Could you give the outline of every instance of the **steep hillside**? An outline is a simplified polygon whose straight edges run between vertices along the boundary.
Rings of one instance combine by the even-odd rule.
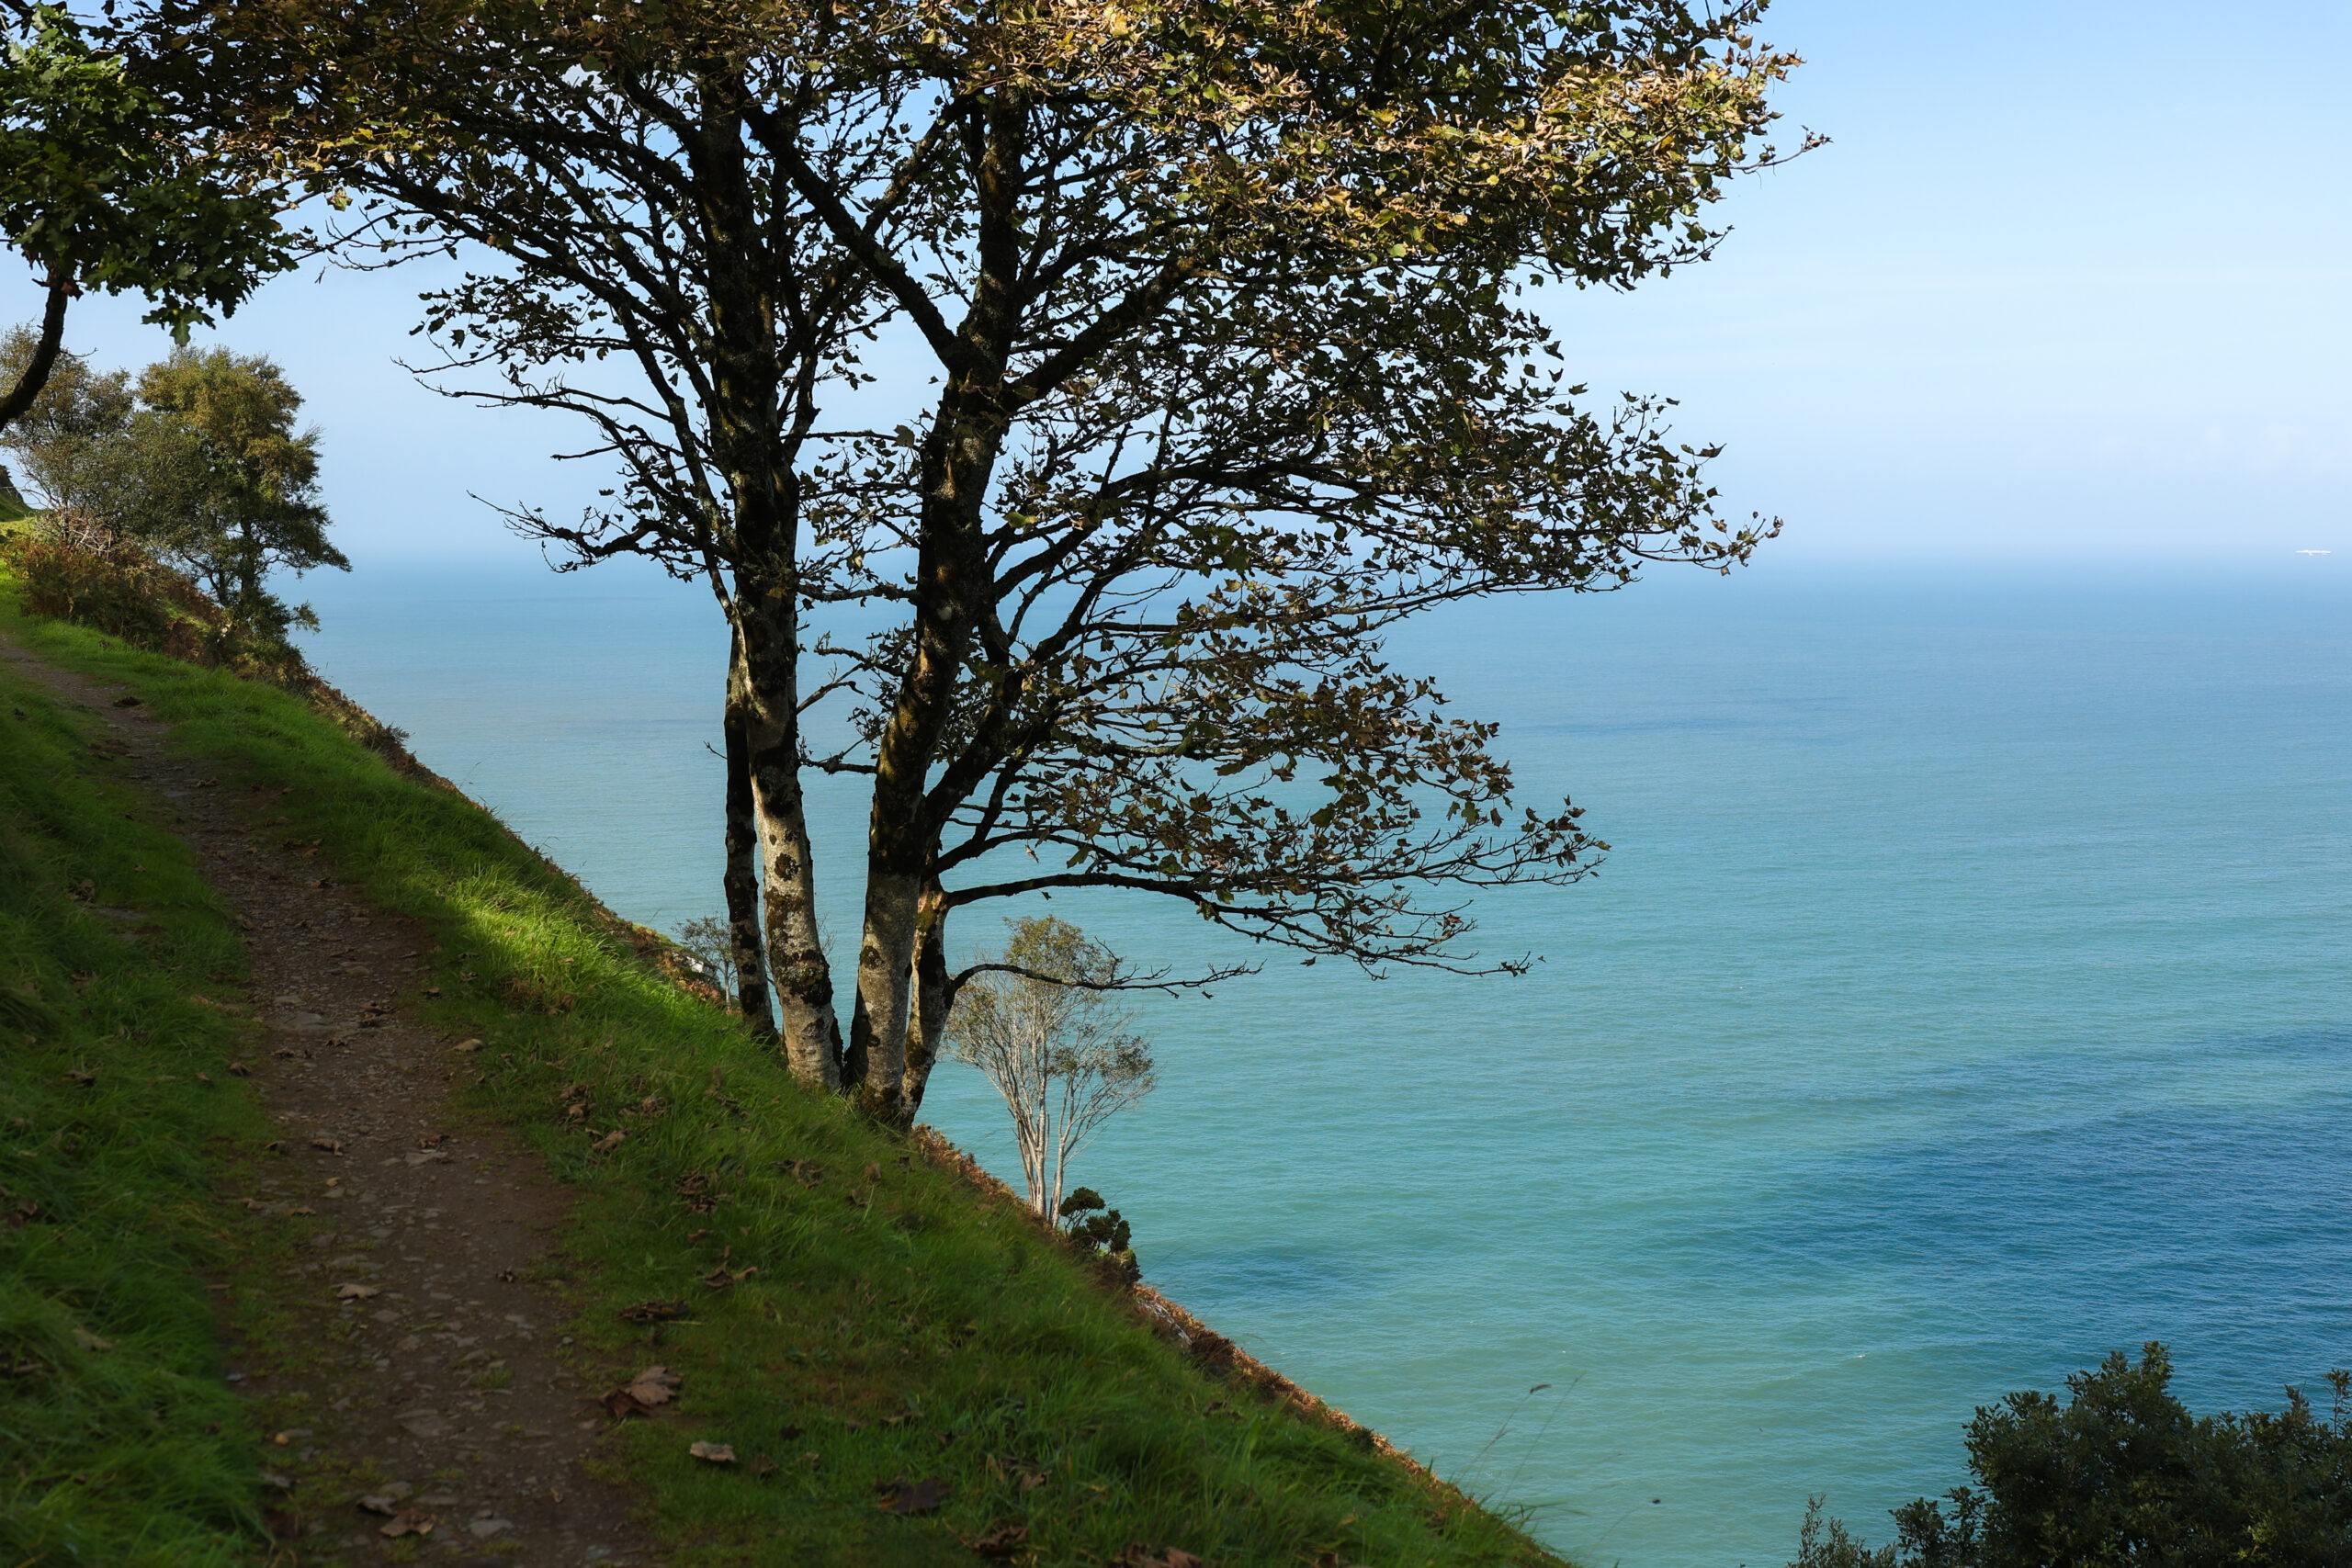
[[[119,685],[271,841],[295,845],[345,892],[424,933],[401,1016],[450,1043],[459,1105],[526,1142],[573,1200],[547,1280],[574,1315],[564,1330],[582,1369],[659,1361],[683,1378],[676,1401],[611,1433],[605,1461],[676,1562],[953,1562],[990,1555],[1042,1563],[1414,1564],[1552,1562],[1523,1535],[1202,1333],[1188,1337],[1042,1233],[951,1150],[867,1124],[837,1101],[800,1091],[722,1010],[670,977],[658,942],[621,924],[470,801],[393,762],[295,694],[9,613],[0,634],[50,662]],[[96,1539],[156,1543],[84,1560],[223,1562],[260,1553],[256,1429],[216,1379],[200,1272],[241,1269],[240,1250],[292,1247],[220,1222],[217,1191],[255,1118],[224,1066],[240,1027],[211,1001],[249,972],[232,929],[152,801],[115,781],[82,716],[12,678],[0,763],[9,829],[0,897],[0,1005],[40,1046],[6,1058],[0,1091],[23,1152],[4,1179],[68,1223],[28,1222],[0,1233],[8,1356],[35,1369],[0,1387],[0,1515],[51,1514]],[[129,942],[95,909],[153,910],[154,933]],[[147,1294],[117,1294],[106,1281],[137,1256]],[[53,1541],[0,1531],[12,1562]],[[725,1445],[734,1463],[696,1460],[694,1444]],[[144,1468],[116,1461],[148,1447],[170,1458]],[[259,1323],[274,1309],[260,1294],[234,1310]]]

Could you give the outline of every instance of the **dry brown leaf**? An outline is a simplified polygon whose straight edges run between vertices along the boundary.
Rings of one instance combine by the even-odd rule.
[[[618,1129],[613,1129],[593,1145],[593,1151],[598,1153],[608,1153],[626,1141],[626,1133]]]
[[[232,1075],[240,1077],[249,1076],[252,1070],[249,1065],[242,1061],[233,1061],[228,1065],[227,1070]]]
[[[712,1464],[734,1464],[737,1459],[735,1451],[730,1445],[698,1441],[690,1445],[689,1452],[692,1457]]]
[[[379,1529],[379,1533],[387,1537],[398,1538],[412,1534],[423,1535],[429,1534],[438,1522],[436,1517],[418,1509],[401,1509]]]
[[[334,1155],[342,1155],[345,1146],[341,1140],[328,1137],[318,1137],[311,1140],[310,1145],[313,1148]]]
[[[336,1294],[338,1300],[362,1300],[373,1297],[380,1293],[381,1287],[356,1282],[344,1282],[338,1286]]]
[[[911,1516],[934,1511],[944,1504],[951,1491],[944,1480],[935,1477],[928,1477],[912,1483],[896,1482],[883,1483],[887,1510],[894,1515]]]
[[[625,1387],[608,1392],[598,1402],[615,1420],[625,1420],[634,1416],[644,1416],[653,1413],[650,1408],[635,1399]]]
[[[682,1376],[660,1364],[643,1370],[625,1386],[628,1392],[640,1403],[650,1406],[657,1406],[670,1402],[682,1385]]]
[[[684,1318],[690,1314],[690,1308],[684,1303],[671,1300],[655,1299],[642,1302],[622,1310],[619,1314],[625,1321],[643,1325],[673,1321]]]
[[[968,1549],[984,1557],[999,1558],[1011,1556],[1026,1539],[1029,1532],[1026,1525],[1004,1524],[976,1537],[961,1539]]]
[[[479,1053],[482,1048],[484,1043],[477,1038],[469,1038],[457,1043],[453,1048],[457,1052],[468,1054]]]
[[[658,1365],[642,1370],[629,1383],[608,1392],[599,1402],[616,1420],[650,1413],[672,1401],[682,1382],[680,1375]]]
[[[1168,1548],[1159,1552],[1140,1542],[1130,1541],[1122,1552],[1112,1560],[1114,1568],[1206,1568],[1204,1560],[1197,1555],[1178,1548]]]

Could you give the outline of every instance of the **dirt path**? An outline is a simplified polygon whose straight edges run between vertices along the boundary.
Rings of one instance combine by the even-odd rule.
[[[211,883],[243,924],[253,967],[251,1003],[266,1032],[249,1058],[251,1088],[282,1129],[283,1157],[255,1163],[254,1184],[230,1200],[309,1228],[308,1258],[281,1280],[275,1298],[298,1326],[292,1346],[227,1345],[229,1378],[267,1409],[304,1412],[275,1438],[288,1459],[276,1517],[290,1563],[368,1563],[421,1551],[423,1562],[621,1568],[659,1562],[622,1490],[587,1472],[607,1425],[550,1327],[567,1315],[555,1296],[527,1282],[564,1212],[565,1195],[511,1133],[464,1119],[450,1103],[450,1082],[466,1059],[451,1041],[401,1019],[396,998],[422,980],[425,932],[367,907],[272,826],[266,799],[218,787],[197,764],[167,753],[164,727],[107,686],[53,668],[1,641],[0,652],[19,673],[96,714],[124,748],[127,776],[164,799]]]

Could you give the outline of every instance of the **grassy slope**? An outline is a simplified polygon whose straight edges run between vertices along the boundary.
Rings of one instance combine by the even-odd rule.
[[[259,1114],[225,1073],[226,1017],[190,999],[243,965],[234,934],[180,841],[152,823],[138,798],[103,781],[73,715],[0,672],[0,1207],[8,1220],[0,1229],[0,1562],[204,1564],[249,1562],[258,1523],[254,1455],[233,1436],[245,1423],[220,1378],[213,1320],[200,1270],[222,1264],[233,1242],[210,1198],[206,1146],[265,1137]]]
[[[685,1373],[677,1418],[633,1423],[624,1462],[682,1563],[975,1562],[955,1541],[1007,1524],[1029,1527],[1023,1559],[1048,1563],[1103,1562],[1133,1542],[1193,1551],[1217,1563],[1458,1563],[1549,1561],[1510,1526],[1322,1424],[1219,1382],[1139,1325],[1129,1309],[1008,1209],[829,1099],[803,1093],[722,1014],[674,989],[636,959],[579,890],[469,802],[413,784],[283,693],[134,651],[75,628],[11,620],[11,632],[51,659],[130,685],[177,728],[177,743],[220,767],[222,787],[270,788],[291,839],[322,839],[340,874],[435,933],[439,999],[406,998],[413,1015],[485,1042],[469,1101],[533,1138],[582,1196],[558,1279],[574,1301],[584,1358],[660,1360]],[[924,1517],[894,1517],[876,1506],[878,1485],[932,1476],[951,1488],[946,1506]],[[618,1309],[650,1297],[690,1303],[691,1320],[650,1331],[624,1323]],[[695,1439],[730,1443],[746,1462],[722,1470],[688,1458]],[[697,1175],[721,1200],[703,1213],[679,1193]],[[184,1378],[201,1371],[201,1336],[183,1332]],[[701,1282],[720,1266],[756,1270],[723,1292]],[[212,1453],[207,1477],[243,1473],[241,1454]],[[812,1161],[827,1174],[808,1186],[779,1167]],[[618,1128],[628,1138],[609,1155],[594,1152],[594,1135]],[[592,1108],[582,1122],[564,1116],[582,1086]],[[231,1503],[210,1480],[208,1519]]]

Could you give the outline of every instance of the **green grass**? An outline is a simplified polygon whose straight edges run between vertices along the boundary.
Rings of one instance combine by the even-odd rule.
[[[221,1012],[191,999],[243,966],[234,934],[178,840],[153,824],[141,799],[97,776],[108,766],[88,752],[80,717],[0,671],[0,1562],[164,1565],[249,1562],[260,1544],[254,1455],[241,1407],[221,1382],[215,1325],[201,1272],[225,1263],[232,1245],[207,1168],[209,1147],[257,1134],[259,1114],[223,1070],[231,1025]]]
[[[434,932],[436,998],[406,998],[409,1015],[484,1043],[464,1096],[535,1141],[582,1197],[552,1277],[576,1308],[577,1352],[588,1367],[664,1363],[685,1375],[674,1416],[632,1423],[619,1464],[681,1563],[977,1563],[957,1540],[1016,1523],[1029,1529],[1023,1562],[1101,1564],[1134,1542],[1195,1552],[1216,1564],[1451,1564],[1551,1561],[1507,1522],[1371,1451],[1362,1439],[1220,1380],[1142,1327],[1128,1304],[1012,1211],[836,1100],[802,1091],[727,1017],[667,983],[583,893],[475,806],[410,781],[285,692],[138,652],[77,628],[0,616],[16,635],[47,658],[130,685],[232,792],[266,790],[289,838],[320,839],[341,876]],[[946,1483],[945,1506],[922,1517],[896,1517],[876,1506],[881,1486],[929,1478]],[[654,1329],[631,1326],[619,1309],[653,1297],[688,1303],[690,1319]],[[689,1458],[695,1440],[731,1444],[741,1462],[721,1469]],[[91,1321],[100,1334],[134,1336],[149,1308]],[[724,1291],[701,1282],[719,1268],[752,1271]],[[821,1165],[825,1178],[804,1185],[784,1161]],[[627,1138],[608,1155],[592,1145],[613,1129]],[[567,1092],[591,1106],[583,1120],[566,1116]],[[182,1353],[198,1359],[200,1335],[190,1322]],[[226,955],[173,971],[185,983]]]

